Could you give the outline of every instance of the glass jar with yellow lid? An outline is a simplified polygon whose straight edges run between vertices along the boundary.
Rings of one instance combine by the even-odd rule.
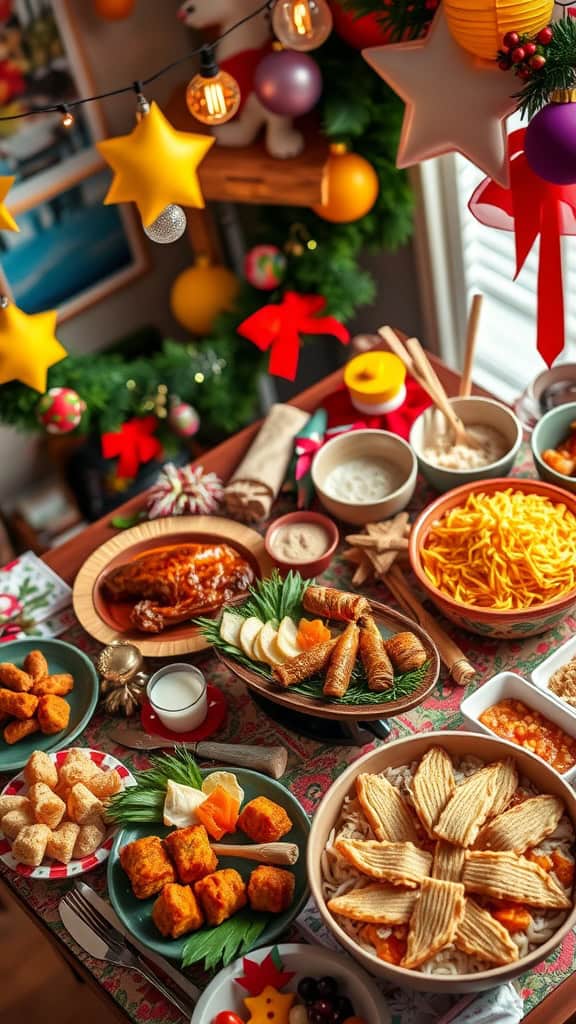
[[[353,405],[359,412],[370,415],[386,414],[397,410],[406,400],[406,370],[400,359],[392,353],[384,351],[370,351],[360,354],[349,361],[344,370],[344,380]]]

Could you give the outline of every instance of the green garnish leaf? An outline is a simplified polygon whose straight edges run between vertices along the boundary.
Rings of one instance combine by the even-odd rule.
[[[168,781],[172,781],[201,790],[202,776],[194,758],[184,746],[177,746],[172,753],[159,755],[151,757],[152,768],[136,773],[137,785],[124,789],[110,799],[105,811],[106,821],[116,824],[130,824],[140,822],[163,822],[163,809]]]
[[[236,958],[249,951],[254,945],[270,921],[270,914],[257,914],[244,910],[216,927],[205,929],[190,936],[185,943],[182,955],[182,967],[184,968],[203,961],[205,970],[209,971],[218,966],[226,966]]]

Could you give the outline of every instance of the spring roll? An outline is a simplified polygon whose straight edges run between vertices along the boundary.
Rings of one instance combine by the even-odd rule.
[[[335,639],[315,646],[294,658],[289,659],[283,664],[274,667],[272,675],[276,683],[282,688],[288,688],[302,682],[313,675],[324,670],[336,645],[337,641]]]
[[[338,639],[330,659],[323,691],[325,696],[340,698],[344,696],[349,686],[358,651],[360,628],[354,623],[350,623]]]
[[[326,618],[349,622],[354,622],[362,615],[370,612],[370,605],[367,599],[360,595],[340,591],[334,588],[315,586],[309,586],[305,592],[303,600],[303,605],[306,611]]]
[[[393,685],[394,677],[393,667],[387,653],[383,638],[372,615],[363,617],[360,621],[360,630],[359,647],[360,657],[367,677],[369,690],[373,692],[382,692],[387,690]]]

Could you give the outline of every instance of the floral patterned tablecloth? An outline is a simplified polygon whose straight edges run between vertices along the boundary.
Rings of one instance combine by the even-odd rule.
[[[209,681],[223,690],[228,700],[227,724],[216,739],[258,744],[284,743],[289,752],[289,766],[283,781],[311,815],[333,780],[353,761],[372,746],[360,748],[302,738],[271,719],[253,702],[243,683],[225,670],[213,655],[203,656],[202,668]],[[130,972],[102,964],[79,951],[62,926],[58,914],[58,903],[69,883],[33,881],[18,877],[0,867],[4,879],[54,934],[77,954],[93,975],[135,1022],[158,1021],[167,1024],[181,1017],[147,982]],[[526,677],[545,656],[576,632],[576,618],[568,617],[562,626],[540,637],[500,641],[462,633],[444,622],[479,672],[468,693],[499,671],[512,670]],[[435,691],[422,706],[391,721],[393,738],[439,729],[457,729],[463,727],[459,707],[465,693],[442,675]],[[519,979],[526,1012],[532,1009],[573,972],[576,957],[575,937],[573,932],[547,961]],[[449,1008],[445,1000],[425,994],[384,990],[394,1024],[430,1024]],[[133,770],[147,766],[146,756],[115,745],[109,734],[120,722],[97,712],[78,743],[109,751]],[[290,935],[291,940],[312,939],[334,947],[313,904],[309,903]],[[338,556],[324,579],[345,589],[350,586],[351,566]],[[93,656],[99,648],[77,624],[62,637]],[[105,868],[100,868],[84,877],[100,895],[106,895]],[[416,511],[433,497],[420,482],[411,511]],[[364,588],[367,596],[392,604],[384,585]],[[525,450],[514,472],[518,476],[533,475]]]

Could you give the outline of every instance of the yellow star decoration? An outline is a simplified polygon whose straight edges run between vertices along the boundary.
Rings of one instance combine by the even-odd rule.
[[[290,1011],[296,997],[294,993],[283,994],[271,986],[267,986],[259,996],[244,999],[244,1004],[250,1013],[249,1024],[288,1024]]]
[[[205,206],[196,169],[215,142],[214,137],[175,130],[156,103],[152,103],[148,114],[143,116],[131,133],[98,143],[97,147],[116,175],[104,202],[110,204],[134,201],[139,209],[144,227],[152,224],[169,204],[200,208]]]
[[[20,230],[16,222],[6,207],[4,201],[16,178],[10,175],[9,177],[0,177],[0,230],[9,230],[19,232]]]
[[[0,385],[11,381],[17,380],[42,394],[46,391],[48,368],[65,358],[67,353],[54,334],[57,316],[55,310],[32,315],[28,315],[11,303],[5,308],[0,308]]]

